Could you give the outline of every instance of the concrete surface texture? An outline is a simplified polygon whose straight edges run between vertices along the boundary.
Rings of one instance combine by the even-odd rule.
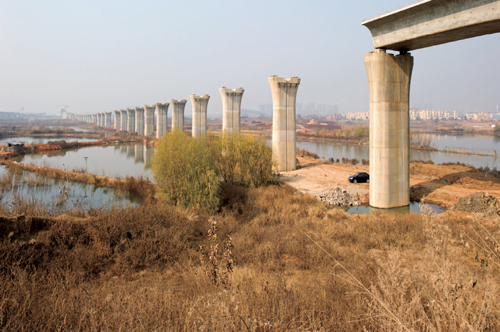
[[[104,126],[107,128],[111,128],[111,122],[112,112],[105,112],[104,115]]]
[[[136,132],[135,131],[135,110],[133,109],[128,108],[126,109],[127,115],[127,132],[132,133]]]
[[[135,132],[139,135],[144,135],[144,108],[142,107],[135,107]]]
[[[114,129],[118,131],[122,130],[121,129],[121,112],[116,110],[114,112],[114,118],[115,116],[114,123]]]
[[[300,78],[296,77],[288,78],[284,78],[276,76],[272,76],[268,78],[272,93],[273,103],[273,115],[272,144],[273,156],[277,162],[277,171],[290,171],[296,169],[296,98],[298,87],[300,83]]]
[[[362,22],[371,32],[373,39],[374,47],[400,51],[404,50],[409,51],[478,36],[500,32],[500,0],[424,0]]]
[[[172,129],[173,131],[175,127],[181,131],[184,131],[184,112],[186,103],[186,99],[179,100],[171,99],[170,98],[170,102],[172,109]]]
[[[154,118],[155,108],[157,108],[153,105],[149,106],[150,105],[145,105],[143,106],[144,112],[144,135],[147,136],[153,136],[154,134]]]
[[[234,133],[232,132],[239,133],[240,131],[240,124],[241,102],[244,91],[241,87],[237,89],[230,89],[223,87],[218,90],[220,91],[223,105],[223,113],[222,130],[227,132],[229,134]]]
[[[167,119],[169,103],[168,102],[164,103],[161,103],[157,102],[153,105],[155,105],[157,117],[156,128],[156,138],[161,138],[166,134],[167,128]]]
[[[410,190],[409,163],[409,98],[410,84],[413,65],[413,58],[410,54],[398,55],[387,54],[384,50],[379,49],[365,55],[364,59],[368,82],[370,98],[369,150],[370,170],[370,205],[379,208],[392,208],[409,205]]]
[[[127,111],[122,109],[120,110],[121,118],[121,125],[120,127],[121,131],[127,131],[128,125],[128,118]]]
[[[207,107],[210,96],[206,94],[202,96],[191,94],[190,98],[192,105],[192,136],[196,138],[200,138],[201,139],[206,138],[207,126]]]

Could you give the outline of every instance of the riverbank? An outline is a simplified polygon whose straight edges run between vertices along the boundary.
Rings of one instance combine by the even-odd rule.
[[[68,170],[61,170],[52,168],[27,165],[13,161],[2,161],[0,164],[18,171],[25,171],[45,176],[51,178],[59,179],[73,182],[90,184],[96,186],[128,191],[139,195],[143,201],[154,199],[156,189],[155,185],[146,180],[141,177],[137,178],[129,177],[122,179],[115,178],[113,177],[103,176]]]
[[[451,164],[438,165],[422,162],[411,162],[410,167],[410,201],[426,203],[436,205],[444,209],[448,209],[460,199],[478,192],[487,192],[500,199],[500,179],[496,173],[461,165]],[[349,165],[338,163],[333,164],[309,157],[298,156],[300,168],[294,171],[280,173],[280,180],[301,192],[315,197],[322,193],[328,192],[337,187],[343,188],[352,196],[356,197],[363,206],[369,204],[369,184],[365,183],[352,184],[348,180],[349,176],[360,171],[369,173],[369,166],[363,165]]]

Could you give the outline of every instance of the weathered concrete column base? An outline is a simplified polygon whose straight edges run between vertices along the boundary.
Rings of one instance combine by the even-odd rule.
[[[277,162],[277,171],[291,171],[296,169],[296,96],[300,80],[298,77],[286,78],[272,76],[268,78],[272,92],[273,104],[273,118],[272,141],[272,146],[273,156]]]
[[[191,93],[190,97],[192,105],[192,137],[199,139],[206,139],[207,129],[207,107],[210,96],[206,94],[202,96],[198,96]]]
[[[409,205],[409,193],[410,189],[409,174],[409,99],[410,83],[413,65],[413,58],[410,54],[398,55],[387,54],[384,50],[378,49],[373,52],[366,54],[364,60],[368,79],[370,98],[370,146],[369,150],[370,166],[370,206],[378,208],[393,208]]]
[[[167,124],[168,108],[170,104],[168,102],[164,103],[155,102],[156,111],[157,115],[156,138],[161,138],[166,135],[167,128]]]
[[[219,89],[221,94],[223,106],[223,113],[222,130],[225,131],[229,134],[236,133],[240,133],[240,123],[241,103],[242,97],[244,90],[243,88],[234,89],[230,89],[223,87]]]
[[[172,108],[172,131],[177,128],[180,131],[184,131],[184,112],[186,103],[186,99],[179,100],[171,99],[170,99],[170,103]]]

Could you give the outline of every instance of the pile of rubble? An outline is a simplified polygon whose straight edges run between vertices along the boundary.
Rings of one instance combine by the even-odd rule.
[[[466,197],[461,198],[449,209],[452,210],[470,212],[475,212],[484,213],[485,217],[500,216],[500,201],[495,197],[489,194],[483,192],[479,192],[470,195]]]
[[[338,187],[328,192],[319,194],[316,198],[330,205],[337,206],[358,206],[360,201],[354,197],[341,188]]]

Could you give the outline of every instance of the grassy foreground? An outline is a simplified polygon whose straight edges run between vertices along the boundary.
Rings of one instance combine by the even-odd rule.
[[[81,211],[68,211],[66,215],[37,218],[2,218],[0,225],[0,329],[7,331],[48,330],[74,331],[83,330],[121,331],[140,330],[177,331],[462,331],[499,331],[500,287],[497,224],[484,229],[472,219],[450,214],[445,216],[411,215],[358,216],[328,209],[311,197],[303,196],[287,186],[246,189],[225,185],[222,190],[223,206],[221,213],[211,219],[194,211],[150,203],[137,208],[107,211],[93,210],[84,215]],[[0,210],[1,216],[12,217],[21,213],[34,217],[37,213],[32,206],[19,204],[14,211]],[[216,224],[215,234],[207,231]]]

